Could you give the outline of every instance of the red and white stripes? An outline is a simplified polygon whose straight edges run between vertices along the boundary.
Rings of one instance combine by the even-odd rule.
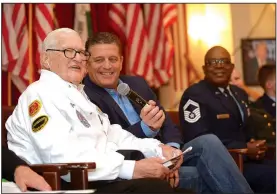
[[[29,74],[29,69],[28,64],[29,66],[28,47],[28,33],[26,16],[24,4],[15,4],[14,7],[14,11],[12,15],[12,20],[13,24],[16,34],[17,46],[19,50],[19,57],[14,67],[10,66],[13,70],[13,74],[15,75],[19,75],[19,77],[23,77],[26,80],[28,80]]]
[[[174,13],[174,5],[168,4],[113,4],[109,12],[109,16],[111,19],[111,25],[115,32],[120,36],[122,40],[126,40],[128,52],[128,59],[127,63],[129,71],[131,74],[143,76],[148,82],[152,86],[158,87],[167,82],[172,74],[173,48],[169,44],[164,30],[176,20],[176,9]]]
[[[3,69],[8,71],[12,73],[12,80],[21,92],[27,87],[29,74],[28,42],[28,32],[26,18],[25,8],[25,4],[19,4],[4,4],[3,8],[2,21],[3,26],[2,31],[2,58],[3,56],[2,65]]]
[[[145,28],[142,9],[140,4],[113,4],[109,12],[109,16],[111,19],[111,25],[113,28],[122,39],[126,41],[128,52],[128,62],[127,60],[128,68],[128,72],[134,75],[142,76],[151,84],[153,80],[153,68],[151,60],[151,55],[149,49],[149,43],[147,35],[147,32]]]
[[[173,24],[177,19],[177,9],[176,4],[162,4],[163,6],[162,5],[163,24],[165,28],[166,28]]]
[[[53,4],[36,4],[35,10],[35,14],[34,29],[36,34],[38,46],[38,49],[36,53],[36,62],[35,62],[38,68],[39,70],[40,68],[40,60],[39,58],[41,50],[42,41],[45,39],[46,35],[54,29],[54,21],[53,8]]]
[[[12,70],[8,65],[12,63],[15,63],[19,56],[19,53],[16,40],[16,34],[12,21],[12,16],[14,9],[14,4],[3,4],[3,10],[6,10],[2,12],[2,68],[4,68],[4,70],[8,70],[12,71]]]
[[[173,47],[169,43],[167,37],[165,33],[165,29],[171,25],[176,19],[176,14],[174,15],[171,7],[175,6],[167,6],[170,4],[144,4],[145,22],[146,27],[147,31],[149,37],[150,51],[152,55],[152,61],[154,68],[154,85],[156,88],[168,82],[172,74],[173,52]],[[171,18],[171,16],[175,16],[175,18]],[[166,6],[166,9],[163,8]]]
[[[25,12],[27,4],[20,3],[16,4],[3,4],[2,21],[2,68],[12,73],[12,80],[21,92],[23,92],[29,83],[28,81],[30,76],[29,72],[32,64],[29,64],[29,42],[27,22],[26,11]],[[34,17],[35,19],[34,26],[38,44],[38,49],[36,52],[36,62],[38,69],[40,69],[39,52],[41,48],[41,44],[44,39],[48,33],[54,29],[53,18],[53,9],[52,4],[35,4],[35,13]]]

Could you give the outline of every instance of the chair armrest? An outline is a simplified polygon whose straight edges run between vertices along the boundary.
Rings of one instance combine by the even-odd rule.
[[[228,149],[229,152],[233,158],[237,165],[240,171],[243,172],[243,155],[247,154],[248,150],[249,149],[245,148],[243,149]]]
[[[88,189],[88,170],[95,169],[96,167],[96,163],[92,162],[93,163],[68,163],[67,167],[65,168],[68,169],[70,171],[71,179],[71,184],[72,188],[77,189]]]
[[[52,190],[60,190],[61,188],[61,181],[60,177],[69,173],[71,174],[71,185],[73,189],[87,189],[88,187],[88,169],[95,169],[96,167],[96,163],[92,162],[90,163],[68,163],[40,164],[30,165],[31,169],[38,173],[40,173],[48,183],[51,186]]]
[[[63,175],[64,175],[68,173],[67,168],[66,170],[67,164],[33,164],[35,165],[30,165],[31,169],[38,173],[51,172],[60,172],[62,176]]]
[[[70,170],[75,169],[95,169],[96,167],[96,163],[94,162],[86,162],[84,163],[66,163],[66,169]]]
[[[30,168],[36,172],[42,175],[43,177],[50,186],[51,186],[52,190],[60,190],[61,188],[61,182],[60,178],[62,175],[66,175],[68,172],[68,170],[66,168],[67,164],[36,164],[34,165],[30,165]]]
[[[242,154],[247,154],[248,150],[247,148],[242,148],[244,149],[229,149],[227,150],[231,153]]]

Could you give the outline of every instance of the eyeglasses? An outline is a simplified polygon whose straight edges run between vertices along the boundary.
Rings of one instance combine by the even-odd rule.
[[[80,55],[82,61],[88,61],[88,60],[91,55],[89,52],[83,50],[79,51],[78,51],[74,49],[69,48],[67,49],[62,49],[64,50],[56,49],[48,49],[45,51],[56,51],[63,52],[65,57],[71,59],[75,58],[77,53]]]
[[[222,59],[210,59],[205,61],[205,64],[211,66],[215,66],[217,64],[227,65],[231,65],[232,64],[230,60],[231,59],[224,58]]]

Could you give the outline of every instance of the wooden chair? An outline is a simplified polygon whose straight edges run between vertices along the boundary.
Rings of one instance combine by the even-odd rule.
[[[97,165],[93,162],[91,163],[65,163],[51,164],[47,164],[31,165],[30,167],[36,172],[42,175],[47,182],[51,186],[52,190],[61,190],[61,176],[70,173],[71,180],[70,185],[72,189],[81,190],[88,189],[88,170],[91,169],[95,169]]]
[[[243,172],[243,157],[246,153],[247,154],[248,149],[246,148],[244,149],[228,149],[228,150],[230,154],[233,158],[237,165],[240,171]]]
[[[61,176],[70,173],[71,181],[70,185],[72,189],[80,190],[87,189],[88,189],[88,170],[91,169],[95,169],[97,165],[93,162],[91,163],[69,163],[47,164],[42,164],[30,165],[30,166],[33,170],[39,174],[41,174],[48,183],[51,186],[52,190],[61,190]],[[5,123],[8,118],[12,113],[14,109],[14,107],[10,106],[3,106],[2,109],[2,146],[7,146],[7,131],[5,127]]]

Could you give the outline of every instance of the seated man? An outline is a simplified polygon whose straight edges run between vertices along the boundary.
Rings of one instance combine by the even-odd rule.
[[[259,69],[258,78],[260,85],[264,90],[264,95],[262,96],[253,103],[251,105],[251,118],[258,114],[258,116],[252,119],[254,124],[257,127],[253,127],[255,130],[255,135],[258,137],[264,137],[270,145],[276,145],[276,89],[276,65],[264,65]],[[259,117],[261,119],[256,119]]]
[[[184,133],[185,143],[199,136],[207,134],[215,134],[228,149],[237,148],[248,148],[251,155],[245,160],[243,173],[254,192],[274,193],[276,184],[276,168],[272,161],[262,160],[265,152],[265,141],[250,139],[252,138],[246,131],[246,126],[249,114],[248,103],[248,96],[243,90],[233,85],[229,84],[230,79],[234,66],[231,62],[230,54],[225,48],[218,46],[214,46],[205,54],[205,64],[203,67],[205,78],[200,82],[189,87],[184,93],[181,99],[179,109],[179,117],[181,126]]]
[[[266,140],[268,144],[275,145],[276,139],[275,133],[276,129],[276,124],[275,119],[263,110],[261,103],[256,104],[251,101],[256,100],[260,97],[260,94],[256,91],[244,85],[243,81],[242,81],[240,73],[234,68],[233,72],[232,72],[230,80],[230,84],[238,86],[246,92],[250,98],[249,101],[249,105],[250,115],[248,119],[247,126],[248,132],[253,138],[258,139],[264,139]]]
[[[15,153],[11,151],[6,147],[2,146],[2,178],[16,183],[22,192],[25,192],[27,189],[27,187],[32,188],[43,191],[48,191],[52,190],[48,183],[44,180],[44,178],[39,175],[31,169],[29,168],[27,163],[19,158]]]
[[[84,90],[89,99],[101,109],[105,113],[109,116],[109,119],[112,124],[119,124],[127,131],[140,138],[148,138],[155,137],[164,143],[178,149],[182,146],[182,137],[179,130],[165,113],[163,109],[157,101],[156,97],[145,81],[145,80],[139,77],[131,76],[120,76],[123,60],[121,43],[118,37],[111,33],[101,32],[97,33],[86,42],[86,50],[90,52],[91,56],[88,62],[88,75],[84,80],[85,85]],[[232,193],[233,192],[245,192],[243,182],[235,181],[241,178],[236,165],[231,157],[220,141],[213,135],[206,135],[198,138],[184,145],[185,149],[192,145],[192,151],[184,155],[185,160],[184,165],[180,169],[180,175],[175,173],[175,187],[180,182],[179,187],[188,188],[192,188],[201,193],[214,192]],[[148,106],[142,107],[131,101],[125,96],[119,94],[116,90],[118,84],[123,82],[126,83],[136,92],[148,101]],[[178,182],[178,176],[181,178]],[[213,158],[217,158],[216,162]]]
[[[18,104],[11,115],[6,122],[8,147],[27,163],[32,164],[78,162],[96,162],[96,169],[88,173],[88,181],[94,181],[94,187],[99,192],[109,193],[110,192],[122,192],[126,193],[135,192],[160,192],[171,193],[175,191],[164,179],[167,175],[171,173],[171,170],[163,165],[162,157],[169,159],[168,155],[181,154],[181,151],[175,150],[155,139],[141,139],[137,138],[130,133],[122,129],[120,125],[110,125],[107,115],[100,112],[95,105],[88,100],[82,93],[82,86],[79,84],[82,80],[86,72],[86,62],[89,58],[90,54],[84,50],[84,45],[78,33],[72,29],[62,28],[53,31],[49,33],[43,42],[41,61],[42,68],[39,80],[31,84],[22,94],[19,99]],[[138,161],[130,160],[125,160],[123,155],[115,151],[124,149],[137,150],[144,154],[146,158]],[[172,170],[173,171],[179,168],[183,160],[181,156]],[[251,191],[245,180],[245,191]],[[62,178],[68,181],[71,178],[67,175]],[[114,180],[118,178],[127,179],[122,181]],[[99,184],[98,180],[103,180]]]
[[[264,95],[258,99],[255,103],[255,106],[258,108],[263,109],[267,112],[274,118],[276,119],[276,65],[264,65],[259,69],[258,78],[260,85],[264,90]]]

